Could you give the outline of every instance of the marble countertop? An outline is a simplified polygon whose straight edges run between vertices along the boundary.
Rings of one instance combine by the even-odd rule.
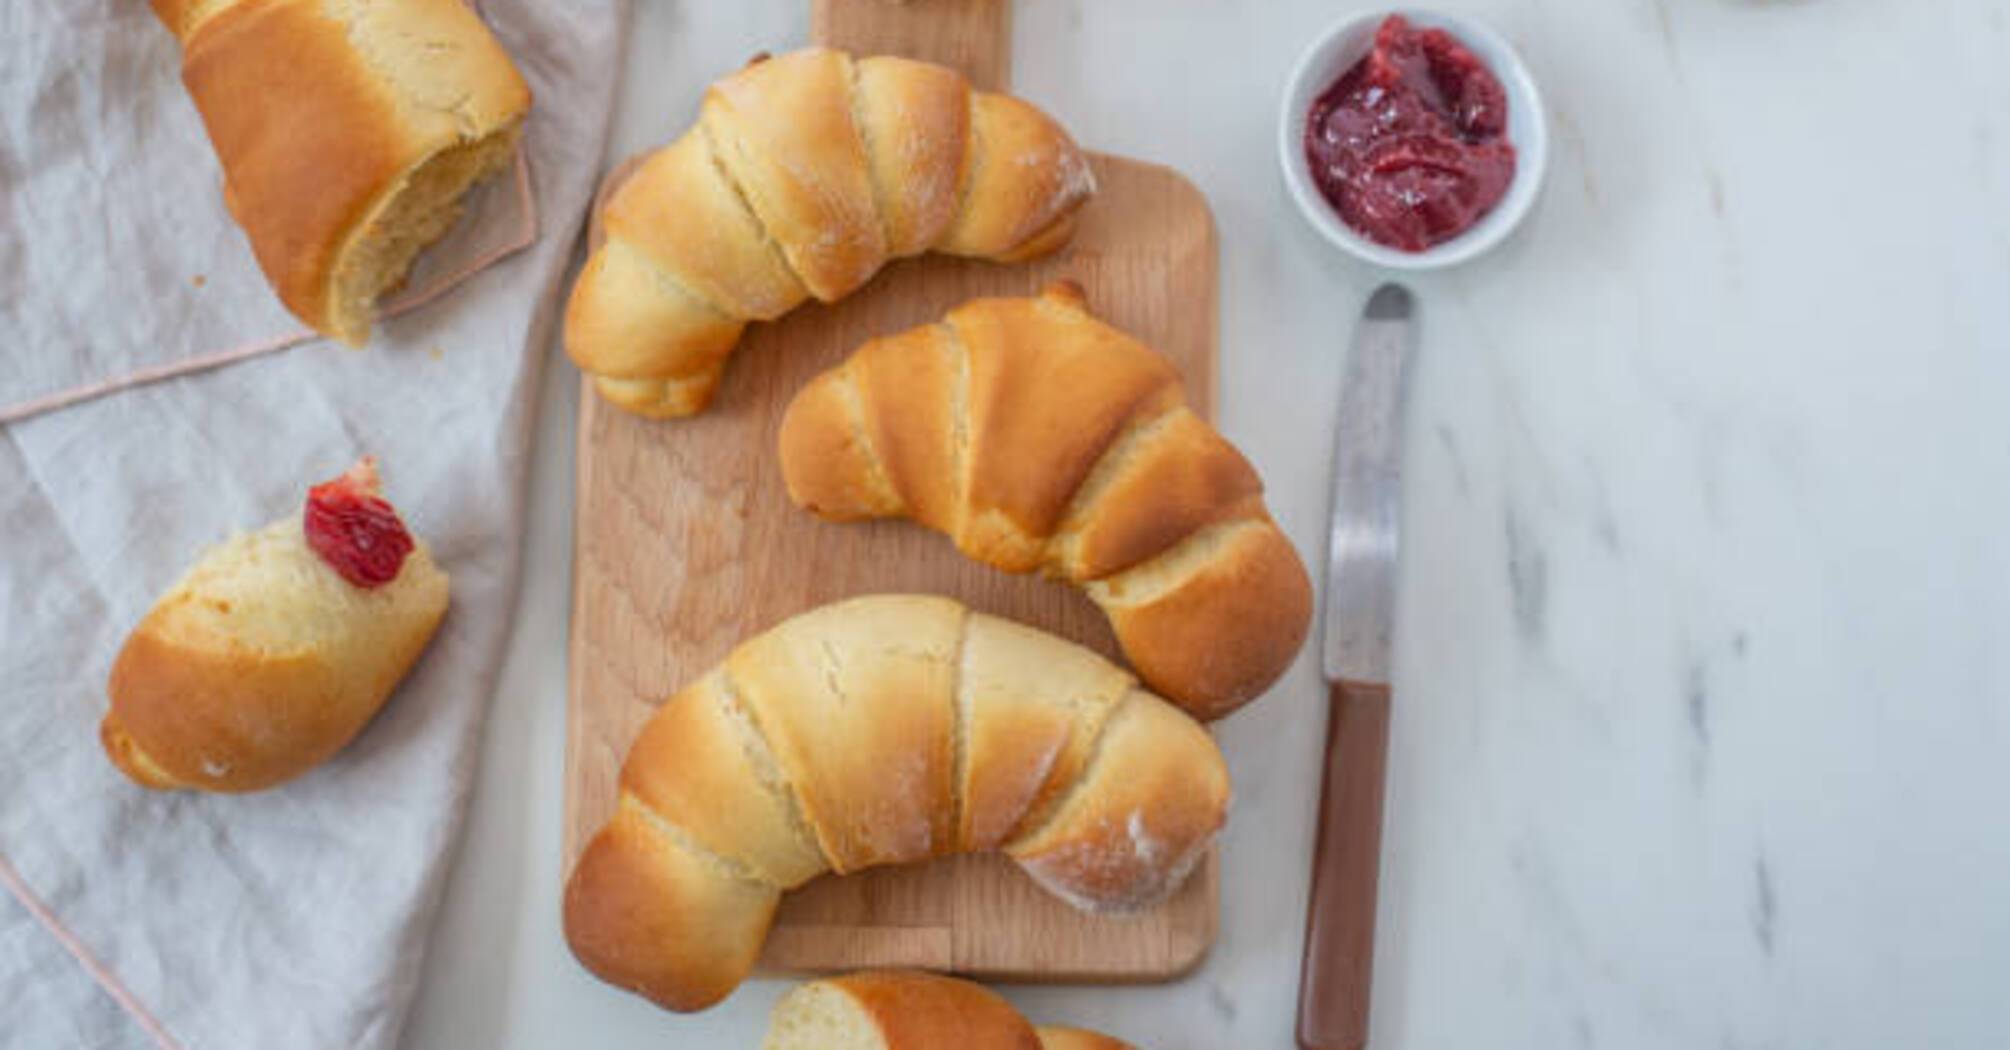
[[[1897,5],[1866,0],[1442,0],[1492,23],[1520,46],[1546,92],[1556,137],[1547,194],[1517,239],[1479,265],[1415,281],[1425,327],[1411,422],[1396,688],[1374,1023],[1378,1047],[1978,1047],[2010,1044],[2010,421],[2010,2],[1973,0]],[[1216,210],[1222,250],[1222,426],[1265,473],[1275,514],[1315,565],[1322,551],[1328,448],[1348,330],[1377,275],[1340,259],[1299,222],[1273,166],[1274,105],[1296,52],[1348,4],[1021,0],[1014,83],[1096,148],[1173,165],[1200,186]],[[543,390],[525,587],[473,805],[407,1041],[412,1047],[754,1047],[781,983],[753,982],[715,1011],[680,1019],[594,981],[572,962],[558,933],[558,854],[576,373],[555,353]],[[1325,696],[1309,649],[1269,698],[1222,727],[1239,794],[1226,841],[1221,939],[1197,974],[1162,988],[1009,990],[1035,1017],[1101,1027],[1152,1049],[1289,1046]],[[745,56],[807,39],[806,4],[641,3],[611,154],[663,142],[687,122],[702,84]]]

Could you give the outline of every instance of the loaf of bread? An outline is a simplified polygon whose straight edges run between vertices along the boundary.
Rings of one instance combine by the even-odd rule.
[[[101,726],[101,742],[113,763],[137,783],[151,788],[242,792],[266,788],[300,775],[338,751],[371,719],[427,645],[448,607],[449,579],[381,497],[374,465],[367,460],[345,476],[313,489],[303,510],[253,533],[240,534],[208,552],[154,605],[130,635],[114,663],[109,684],[110,709]]]
[[[593,973],[675,1010],[701,1010],[726,996],[753,968],[782,893],[826,871],[847,872],[965,852],[1003,850],[1040,884],[1080,908],[1116,912],[1149,908],[1178,887],[1224,820],[1229,788],[1223,757],[1204,729],[1179,709],[1138,688],[1133,677],[1085,648],[937,597],[885,595],[851,599],[804,613],[738,646],[720,666],[668,700],[646,725],[624,761],[614,817],[592,838],[571,875],[565,896],[565,930],[574,953]]]
[[[447,232],[458,216],[461,198],[474,183],[508,166],[532,97],[510,59],[464,0],[151,0],[157,16],[183,43],[183,80],[207,128],[222,170],[227,204],[248,238],[258,262],[283,303],[309,327],[354,346],[367,340],[376,298],[402,282],[418,252]]]
[[[1095,187],[1087,160],[1061,127],[1033,106],[1008,95],[972,91],[962,75],[946,67],[896,57],[853,58],[841,51],[813,48],[755,61],[707,90],[697,124],[678,140],[644,158],[609,197],[600,216],[604,238],[593,250],[570,296],[563,337],[568,353],[610,403],[656,418],[693,414],[708,404],[747,322],[773,320],[809,299],[836,302],[862,285],[889,261],[930,250],[1009,263],[1056,250],[1072,236],[1078,211]]]
[[[885,971],[859,973],[809,982],[789,991],[776,1005],[762,1050],[1135,1050],[1118,1040],[1077,1029],[1035,1028],[997,994],[969,981],[914,971]]]
[[[980,985],[968,981],[914,971],[861,972],[809,982],[791,990],[776,1003],[762,1050],[1041,1050],[1042,1045],[1032,1026],[1004,999]]]
[[[1080,585],[1109,616],[1124,652],[1147,684],[1203,720],[1220,717],[1260,694],[1287,667],[1305,638],[1311,610],[1310,582],[1294,549],[1266,512],[1260,479],[1242,455],[1187,405],[1179,377],[1168,360],[1089,314],[1078,288],[1063,282],[1035,299],[979,299],[951,311],[943,321],[871,342],[800,390],[786,411],[779,437],[781,467],[793,502],[821,516],[843,521],[904,515],[948,535],[965,555],[1009,572],[1037,571]]]

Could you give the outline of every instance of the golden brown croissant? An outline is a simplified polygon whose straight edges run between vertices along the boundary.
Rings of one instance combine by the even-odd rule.
[[[1044,1028],[1036,1029],[999,995],[969,981],[917,971],[869,971],[812,981],[792,989],[776,1004],[762,1050],[1070,1050],[1134,1050],[1127,1044],[1103,1035],[1074,1029]]]
[[[1062,283],[1035,299],[979,299],[951,311],[944,321],[873,341],[796,394],[779,431],[781,464],[790,496],[799,505],[835,521],[904,515],[950,536],[964,554],[1010,572],[1040,571],[1081,585],[1110,617],[1122,649],[1148,685],[1204,720],[1222,716],[1264,691],[1285,668],[1303,643],[1311,611],[1310,582],[1292,545],[1266,513],[1260,479],[1240,453],[1188,407],[1177,373],[1166,359],[1088,313],[1077,288]]]
[[[531,102],[529,89],[509,58],[465,0],[332,3],[310,0],[152,0],[155,13],[183,44],[183,80],[203,119],[223,172],[227,204],[248,238],[259,265],[285,305],[308,326],[353,345],[368,338],[375,299],[403,280],[416,254],[451,228],[468,187],[508,165]]]
[[[1222,755],[1202,726],[1088,649],[1007,621],[970,612],[947,598],[891,595],[851,599],[802,614],[736,647],[722,666],[669,699],[646,726],[624,761],[616,813],[587,846],[567,883],[564,927],[574,953],[593,973],[675,1010],[700,1010],[727,996],[752,970],[782,893],[828,870],[844,872],[958,853],[1003,850],[1042,886],[1080,908],[1121,912],[1152,906],[1177,889],[1225,818],[1229,787]]]
[[[374,462],[367,459],[347,474],[310,490],[304,509],[253,533],[241,533],[206,553],[147,613],[118,653],[108,684],[110,707],[101,724],[101,741],[113,763],[141,786],[239,793],[263,789],[305,773],[346,745],[379,710],[434,636],[449,603],[449,578],[381,496]]]
[[[853,58],[841,51],[812,48],[758,61],[711,86],[695,128],[645,159],[610,196],[601,215],[605,239],[591,254],[570,296],[564,329],[567,352],[609,401],[634,412],[656,417],[693,414],[707,405],[747,322],[774,320],[810,298],[829,303],[850,294],[891,260],[930,251],[1009,262],[1044,254],[1065,244],[1094,185],[1086,159],[1063,129],[1036,108],[1011,96],[972,91],[962,75],[946,67],[896,57]]]

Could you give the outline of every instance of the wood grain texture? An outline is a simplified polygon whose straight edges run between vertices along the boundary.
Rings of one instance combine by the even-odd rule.
[[[736,643],[788,617],[833,600],[868,593],[935,592],[1086,644],[1121,662],[1106,618],[1067,584],[1004,574],[964,558],[941,536],[903,521],[835,526],[790,505],[774,455],[782,410],[800,386],[871,338],[930,321],[973,296],[1033,294],[1063,276],[1081,283],[1094,312],[1164,353],[1182,369],[1195,411],[1213,417],[1217,319],[1217,246],[1211,215],[1200,193],[1175,171],[1123,159],[1094,156],[1100,193],[1085,209],[1075,243],[1052,258],[1017,267],[929,256],[896,263],[841,304],[805,306],[773,324],[751,326],[710,409],[692,419],[650,422],[607,406],[583,383],[579,430],[564,842],[566,871],[613,808],[620,761],[656,704],[721,660]],[[1183,889],[1166,905],[1137,917],[1086,916],[1045,893],[1001,856],[976,856],[820,879],[785,899],[763,956],[762,970],[796,972],[906,966],[1010,979],[1134,981],[1169,979],[1197,965],[1216,933],[1219,868],[1212,851]],[[939,6],[874,0],[818,0],[819,40],[835,16],[839,39],[875,53],[873,30],[838,32],[856,12]],[[1003,26],[1001,0],[949,0],[971,25]]]
[[[891,54],[937,62],[963,71],[976,89],[997,91],[1009,88],[1010,0],[812,0],[811,37],[819,43],[861,54]]]

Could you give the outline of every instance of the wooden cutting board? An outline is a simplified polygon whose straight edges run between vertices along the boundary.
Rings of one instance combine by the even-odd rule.
[[[1099,194],[1086,208],[1073,246],[1036,264],[1010,267],[933,257],[899,262],[836,306],[809,305],[772,324],[751,327],[710,410],[690,420],[648,421],[608,407],[584,383],[579,431],[564,843],[566,871],[614,806],[619,763],[656,704],[721,660],[737,642],[795,614],[839,598],[876,592],[932,592],[954,596],[975,609],[1027,622],[1120,658],[1103,614],[1070,586],[1008,575],[964,559],[941,535],[901,522],[835,526],[790,505],[774,458],[775,436],[783,408],[801,385],[870,338],[925,323],[973,296],[1030,295],[1058,277],[1079,281],[1094,312],[1160,350],[1180,366],[1197,411],[1213,414],[1217,331],[1217,247],[1210,210],[1198,190],[1171,169],[1096,155]],[[1157,910],[1124,919],[1084,916],[1040,890],[1002,857],[966,857],[818,880],[785,898],[761,964],[765,971],[824,971],[876,966],[913,966],[1003,979],[1145,981],[1173,978],[1196,965],[1214,939],[1219,866],[1212,852],[1179,894]],[[982,86],[1002,88],[1010,33],[1006,0],[816,0],[812,30],[818,41],[862,53],[896,53],[956,64]]]

